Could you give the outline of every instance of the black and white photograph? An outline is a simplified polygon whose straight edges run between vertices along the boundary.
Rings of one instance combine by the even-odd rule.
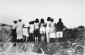
[[[0,0],[0,55],[85,55],[85,0]]]

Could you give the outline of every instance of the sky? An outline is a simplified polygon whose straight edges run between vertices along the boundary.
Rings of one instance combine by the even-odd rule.
[[[15,20],[22,19],[24,24],[28,24],[29,21],[34,20],[37,18],[42,19],[40,18],[44,18],[46,21],[47,17],[52,17],[57,24],[59,18],[62,18],[62,20],[65,26],[69,28],[72,28],[77,27],[81,25],[85,26],[85,0],[0,0],[0,23],[2,23],[11,24],[11,25],[13,24],[13,20]]]

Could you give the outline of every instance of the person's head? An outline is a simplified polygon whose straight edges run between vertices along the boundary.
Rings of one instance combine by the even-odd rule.
[[[59,18],[59,22],[62,22],[62,20],[63,19]]]
[[[38,17],[35,21],[35,23],[38,23],[39,21]]]
[[[44,23],[44,19],[42,17],[41,22],[42,23]]]
[[[48,16],[47,21],[50,21],[51,19],[51,17],[49,17]]]
[[[35,21],[32,21],[32,23],[33,25]]]
[[[30,21],[29,24],[34,24],[34,21]]]
[[[17,20],[20,22],[22,22],[22,19]]]
[[[54,19],[52,17],[51,22],[54,22]]]
[[[31,24],[31,21],[28,23]]]
[[[17,22],[16,20],[13,21],[15,25]]]

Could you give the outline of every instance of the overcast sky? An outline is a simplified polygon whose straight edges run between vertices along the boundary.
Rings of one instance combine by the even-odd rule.
[[[85,0],[0,0],[0,23],[14,24],[11,22],[14,20],[22,19],[23,21],[23,23],[28,24],[28,23],[30,20],[34,20],[36,18],[40,18],[38,19],[42,18],[47,19],[48,15],[49,16],[55,19],[55,22],[57,22],[59,18],[62,18],[62,20],[66,26],[71,28],[76,27],[80,25],[81,25],[85,26]]]

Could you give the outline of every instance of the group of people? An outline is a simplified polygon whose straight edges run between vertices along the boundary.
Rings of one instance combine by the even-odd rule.
[[[49,17],[47,17],[47,22],[45,22],[45,21],[42,17],[40,21],[39,20],[37,17],[34,21],[30,21],[28,24],[28,26],[26,26],[26,25],[22,23],[22,19],[20,19],[17,21],[13,21],[14,23],[12,31],[12,36],[13,36],[12,40],[13,42],[20,41],[24,41],[29,42],[27,41],[32,42],[45,42],[43,41],[47,40],[45,41],[49,43],[50,42],[50,38],[59,38],[63,37],[63,30],[66,28],[63,23],[61,18],[59,18],[59,22],[57,23],[55,23],[53,18]]]

